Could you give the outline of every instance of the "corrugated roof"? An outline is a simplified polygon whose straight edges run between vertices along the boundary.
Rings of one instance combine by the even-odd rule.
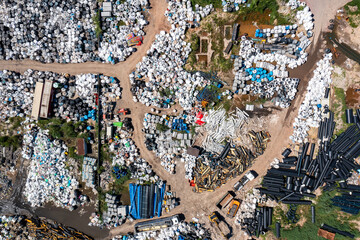
[[[40,111],[42,96],[43,89],[44,85],[42,82],[36,82],[35,90],[34,95],[33,104],[32,109],[31,118],[35,120],[38,120]]]

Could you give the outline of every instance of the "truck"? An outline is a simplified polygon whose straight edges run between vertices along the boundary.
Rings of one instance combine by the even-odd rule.
[[[228,239],[231,233],[230,229],[226,223],[222,220],[218,219],[221,217],[222,218],[220,214],[216,211],[209,215],[209,219],[211,223],[213,223],[223,236],[227,239]]]
[[[169,227],[178,225],[179,224],[181,219],[179,214],[177,214],[172,216],[163,218],[148,220],[149,221],[140,222],[135,224],[135,233],[150,231],[154,231]]]
[[[233,199],[235,195],[233,192],[230,191],[224,195],[218,202],[216,205],[220,210],[226,208],[227,205],[228,207],[228,205]]]
[[[233,199],[231,203],[228,211],[227,216],[231,218],[235,217],[236,214],[240,206],[241,202],[239,200]]]
[[[238,191],[242,189],[245,185],[247,183],[250,181],[251,181],[257,177],[259,175],[256,172],[251,170],[252,171],[248,171],[239,181],[235,183],[234,187],[233,187],[235,191]]]

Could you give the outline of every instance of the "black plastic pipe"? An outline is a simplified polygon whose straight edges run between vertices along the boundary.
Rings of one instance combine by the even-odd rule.
[[[281,226],[279,222],[276,222],[276,238],[280,238],[281,234],[280,236],[280,232]]]
[[[315,223],[315,206],[311,206],[312,218],[312,223]]]
[[[348,232],[339,230],[340,229],[337,229],[326,224],[322,224],[321,227],[321,228],[330,232],[337,233],[341,235],[349,237],[353,239],[355,236],[352,234]]]
[[[311,205],[312,203],[312,201],[304,200],[292,201],[288,200],[284,200],[283,203],[286,204],[291,204],[306,205]]]

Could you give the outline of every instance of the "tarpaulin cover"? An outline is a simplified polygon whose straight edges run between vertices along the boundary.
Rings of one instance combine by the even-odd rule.
[[[146,208],[147,212],[147,213],[144,214],[147,215],[152,219],[155,215],[156,216],[160,217],[162,212],[162,205],[164,198],[166,184],[163,184],[161,188],[156,185],[155,187],[156,191],[152,192],[153,196],[149,196],[151,193],[151,191],[143,191],[146,189],[150,189],[152,185],[142,185],[130,184],[129,186],[130,200],[131,204],[130,209],[130,213],[133,218],[138,219],[142,219],[144,215],[142,214],[141,213],[141,206],[145,205],[148,206],[153,205],[154,207],[152,212],[150,212],[150,208]],[[154,202],[147,202],[149,203],[141,202],[145,200],[147,201],[151,201],[152,198]],[[148,194],[148,196],[144,196],[143,194]]]

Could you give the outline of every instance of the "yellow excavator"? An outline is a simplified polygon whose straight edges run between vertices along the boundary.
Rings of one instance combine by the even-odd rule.
[[[230,234],[231,232],[229,228],[225,222],[219,219],[220,214],[216,211],[209,215],[209,219],[211,223],[212,223],[218,228],[220,232],[224,237],[225,239],[229,239]]]

